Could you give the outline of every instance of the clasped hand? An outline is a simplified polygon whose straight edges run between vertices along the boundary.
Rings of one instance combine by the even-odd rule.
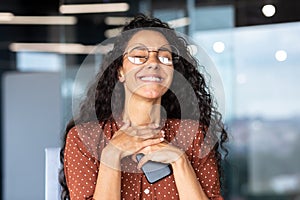
[[[140,161],[137,168],[141,168],[143,164],[150,160],[158,162],[167,163],[171,163],[176,161],[184,152],[172,145],[167,143],[164,139],[164,131],[160,130],[159,126],[154,124],[150,124],[146,126],[131,126],[130,122],[128,121],[115,133],[110,141],[110,145],[112,145],[118,152],[120,156],[120,159],[132,155],[132,159],[136,161],[136,154],[141,153],[145,155]]]

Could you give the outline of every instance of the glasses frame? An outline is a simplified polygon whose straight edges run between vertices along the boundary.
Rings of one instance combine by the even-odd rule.
[[[150,56],[149,56],[151,52],[155,52],[156,53],[156,57],[158,61],[162,64],[167,66],[171,66],[179,60],[179,52],[177,48],[175,46],[167,44],[163,45],[156,50],[150,50],[146,45],[142,44],[136,44],[128,48],[127,49],[123,55],[123,59],[127,54],[127,59],[128,59],[130,63],[137,65],[142,65],[146,63],[149,59]],[[136,48],[138,48],[139,47],[144,47],[147,52],[147,56],[145,57],[145,61],[141,63],[135,63],[130,60],[132,59],[129,59],[129,53]],[[167,64],[162,62],[159,57],[159,51],[165,46],[167,46],[171,48],[171,49],[166,48],[166,49],[163,50],[169,50],[172,56],[171,64]]]

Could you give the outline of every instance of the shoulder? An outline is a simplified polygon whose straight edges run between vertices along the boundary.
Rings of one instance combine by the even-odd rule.
[[[105,146],[108,140],[109,135],[111,131],[106,131],[103,129],[107,126],[103,122],[99,122],[94,121],[78,124],[71,128],[66,137],[66,148],[74,148],[79,150],[80,151],[85,151],[89,152],[93,156],[97,158],[99,157],[99,145]]]
[[[67,134],[67,139],[71,138],[75,138],[83,140],[88,139],[92,139],[92,140],[100,136],[98,135],[101,134],[102,130],[103,123],[95,122],[88,122],[84,123],[76,124],[75,126],[71,128]]]

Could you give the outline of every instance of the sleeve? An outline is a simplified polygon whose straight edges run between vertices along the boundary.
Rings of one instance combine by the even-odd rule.
[[[203,139],[203,134],[201,130],[196,135],[190,149],[188,150],[187,154],[195,171],[197,178],[201,185],[208,198],[214,200],[223,200],[220,189],[220,180],[217,161],[214,148],[207,144]]]
[[[95,187],[97,179],[99,165],[99,161],[94,157],[92,155],[87,149],[80,138],[76,127],[73,127],[69,132],[66,139],[66,143],[64,157],[64,169],[66,180],[70,195],[70,199],[72,200],[81,199],[79,200],[88,199],[92,200]]]

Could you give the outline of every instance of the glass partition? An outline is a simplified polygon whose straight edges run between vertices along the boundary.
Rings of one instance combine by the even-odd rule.
[[[287,23],[285,24],[269,25],[208,31],[199,31],[194,33],[194,37],[207,51],[214,61],[224,82],[226,98],[226,120],[231,134],[230,143],[229,163],[227,171],[228,185],[228,199],[299,199],[300,177],[300,161],[298,157],[300,150],[298,143],[300,139],[300,94],[299,90],[300,80],[300,61],[298,57],[300,50],[299,41],[300,23]]]

